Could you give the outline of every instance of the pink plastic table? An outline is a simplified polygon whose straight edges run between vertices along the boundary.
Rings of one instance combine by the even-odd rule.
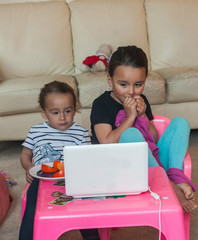
[[[154,199],[149,192],[143,193],[142,194],[117,198],[112,198],[96,200],[78,200],[72,201],[63,206],[53,205],[47,204],[55,199],[50,195],[55,191],[59,191],[65,193],[65,187],[57,186],[53,185],[54,181],[47,181],[41,180],[39,187],[35,217],[34,234],[34,240],[41,240],[45,239],[52,240],[58,239],[59,236],[65,232],[76,229],[97,228],[102,229],[101,239],[109,239],[109,228],[114,227],[145,226],[150,226],[159,229],[159,201]],[[184,214],[165,172],[161,167],[149,167],[149,185],[151,190],[159,195],[162,203],[161,218],[161,229],[164,237],[169,240],[173,240],[178,239],[183,240],[187,239],[184,222]]]

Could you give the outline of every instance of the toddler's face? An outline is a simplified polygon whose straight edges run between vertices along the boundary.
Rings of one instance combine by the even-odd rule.
[[[113,77],[108,76],[108,82],[109,84],[112,88],[113,92],[112,97],[117,101],[122,104],[124,103],[125,98],[129,98],[133,95],[141,95],[144,89],[145,84],[146,80],[146,72],[145,68],[136,68],[129,66],[125,66],[121,65],[121,66],[116,67]]]
[[[65,130],[69,128],[73,123],[73,119],[75,114],[74,104],[74,100],[72,94],[68,93],[64,94],[64,93],[59,94],[57,93],[51,93],[46,96],[45,101],[45,109],[41,111],[41,113],[44,119],[48,120],[50,126],[53,128],[64,131]]]

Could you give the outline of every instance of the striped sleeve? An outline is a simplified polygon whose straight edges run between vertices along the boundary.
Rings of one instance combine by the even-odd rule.
[[[91,144],[91,138],[90,137],[87,129],[85,129],[81,144],[83,145],[90,144]]]
[[[22,146],[31,149],[29,150],[33,150],[34,144],[33,136],[32,133],[31,128],[25,140],[22,144]]]

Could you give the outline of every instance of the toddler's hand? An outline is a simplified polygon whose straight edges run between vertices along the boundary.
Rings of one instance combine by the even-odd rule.
[[[33,166],[34,168],[34,164],[30,165],[26,170],[26,181],[30,183],[32,182],[34,178],[30,175],[29,171]]]
[[[139,116],[146,116],[145,112],[146,110],[146,105],[143,98],[140,96],[135,96],[134,98],[137,104],[137,109],[136,107]]]

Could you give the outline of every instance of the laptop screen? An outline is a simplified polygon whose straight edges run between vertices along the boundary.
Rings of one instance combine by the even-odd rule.
[[[66,188],[66,194],[77,198],[82,197],[110,196],[115,195],[121,195],[138,194],[148,190],[148,144],[144,142],[139,143],[125,143],[103,144],[90,145],[70,146],[64,146],[64,160]]]

